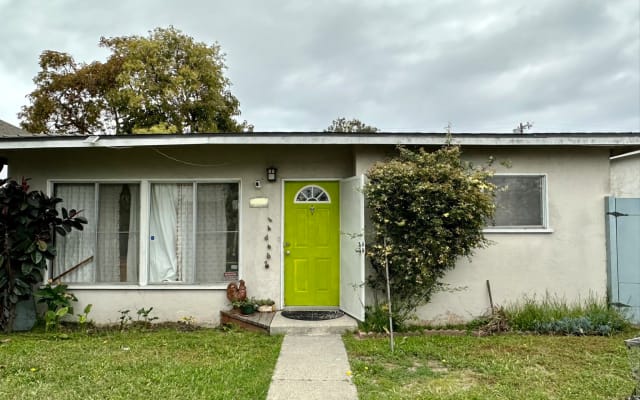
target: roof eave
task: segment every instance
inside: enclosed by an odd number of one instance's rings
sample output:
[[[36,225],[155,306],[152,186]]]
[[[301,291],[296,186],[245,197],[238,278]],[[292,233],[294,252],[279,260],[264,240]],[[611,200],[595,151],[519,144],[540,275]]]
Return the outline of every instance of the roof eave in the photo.
[[[175,135],[149,135],[115,136],[100,135],[84,136],[47,136],[0,138],[0,150],[19,149],[88,148],[113,147],[146,147],[208,145],[396,145],[400,144],[407,145],[439,146],[447,143],[449,137],[445,134],[431,133],[377,133],[361,134],[295,133],[213,134]],[[624,133],[561,133],[527,134],[462,133],[451,135],[451,143],[466,146],[517,147],[524,146],[588,146],[617,147],[640,146],[640,132],[626,132]]]

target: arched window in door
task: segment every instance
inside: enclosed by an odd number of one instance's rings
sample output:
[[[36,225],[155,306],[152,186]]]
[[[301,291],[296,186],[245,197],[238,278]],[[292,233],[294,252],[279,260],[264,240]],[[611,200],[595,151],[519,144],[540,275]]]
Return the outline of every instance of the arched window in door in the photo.
[[[310,202],[319,203],[332,203],[329,195],[322,187],[314,185],[309,185],[300,189],[297,193],[294,199],[294,203],[306,203]]]

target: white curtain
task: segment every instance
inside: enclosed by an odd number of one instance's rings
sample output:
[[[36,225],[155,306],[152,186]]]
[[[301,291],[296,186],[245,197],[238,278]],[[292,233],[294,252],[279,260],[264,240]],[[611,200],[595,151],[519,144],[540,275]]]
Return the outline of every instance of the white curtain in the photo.
[[[57,276],[89,258],[95,255],[96,219],[95,184],[56,184],[55,189],[55,196],[60,198],[64,201],[58,205],[60,211],[62,207],[68,209],[82,210],[81,215],[90,221],[84,227],[83,231],[73,230],[65,236],[57,235],[56,240],[57,255],[53,264],[53,277]],[[95,281],[96,260],[95,256],[92,261],[76,269],[62,278],[62,282],[87,283]]]
[[[93,261],[62,277],[63,282],[84,283],[117,283],[121,282],[138,283],[138,254],[140,191],[138,184],[98,184],[98,210],[95,202],[96,184],[56,184],[55,189],[56,196],[63,199],[62,206],[68,209],[73,208],[84,211],[80,214],[89,220],[83,231],[73,231],[64,237],[57,235],[56,240],[58,254],[54,262],[54,277],[94,255]],[[125,232],[120,228],[121,211],[121,201],[124,194],[129,197],[130,210],[128,228]],[[125,262],[121,262],[120,237],[127,239]],[[126,271],[125,275],[121,277],[121,265]]]
[[[120,193],[122,189],[122,185],[100,185],[99,192],[99,207],[98,218],[97,262],[100,267],[97,272],[97,281],[102,282],[119,282],[119,244],[118,235],[119,213],[119,203]]]
[[[197,199],[197,229],[196,258],[197,262],[196,271],[198,282],[219,282],[224,280],[224,273],[226,269],[227,251],[227,222],[226,209],[227,189],[225,184],[198,184]]]
[[[100,184],[99,189],[99,206],[98,229],[97,256],[98,267],[97,272],[97,281],[104,283],[117,283],[121,282],[138,283],[138,260],[139,204],[139,185],[133,184]],[[121,226],[122,217],[126,218],[127,226]],[[129,209],[128,214],[125,208]],[[123,245],[123,240],[127,242]]]
[[[150,283],[171,282],[183,282],[190,283],[194,281],[193,242],[193,184],[154,184],[152,188],[150,218],[150,233],[151,239],[149,247],[149,279]]]

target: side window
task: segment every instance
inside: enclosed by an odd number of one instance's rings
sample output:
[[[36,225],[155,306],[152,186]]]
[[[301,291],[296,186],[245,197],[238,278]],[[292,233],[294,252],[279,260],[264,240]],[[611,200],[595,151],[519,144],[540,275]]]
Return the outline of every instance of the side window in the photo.
[[[543,229],[548,227],[546,211],[546,175],[494,175],[491,180],[497,187],[495,199],[496,209],[494,219],[488,223],[489,231],[493,228],[512,229]]]

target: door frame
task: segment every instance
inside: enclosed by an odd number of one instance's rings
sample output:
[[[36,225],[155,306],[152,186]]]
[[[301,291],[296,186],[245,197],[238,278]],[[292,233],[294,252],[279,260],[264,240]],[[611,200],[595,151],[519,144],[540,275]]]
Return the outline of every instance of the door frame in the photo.
[[[284,243],[285,221],[285,204],[287,199],[285,197],[285,190],[286,182],[336,182],[340,182],[342,178],[283,178],[281,181],[281,199],[280,203],[281,209],[280,211],[281,215],[280,233],[281,232],[279,243],[280,261],[280,304],[284,307],[289,307],[284,303],[285,287],[284,265],[285,261],[284,254]],[[339,305],[336,307],[328,307],[332,309],[339,309]],[[291,306],[298,308],[303,308],[305,307]],[[314,309],[318,309],[320,307],[313,307]],[[326,306],[321,308],[327,308]],[[339,211],[339,204],[338,209]]]

